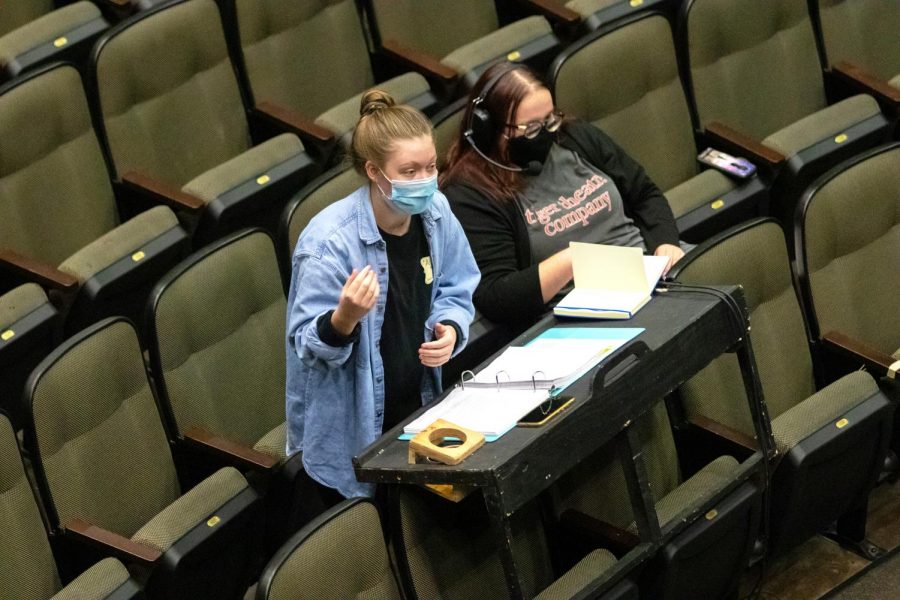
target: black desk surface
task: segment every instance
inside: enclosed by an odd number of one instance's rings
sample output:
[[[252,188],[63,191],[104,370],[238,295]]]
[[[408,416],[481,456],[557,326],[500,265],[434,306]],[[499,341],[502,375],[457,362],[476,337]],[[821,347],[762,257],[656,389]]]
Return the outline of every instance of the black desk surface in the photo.
[[[570,408],[542,427],[532,428],[516,427],[495,442],[487,443],[459,465],[408,464],[408,442],[397,439],[404,425],[427,408],[422,409],[383,436],[353,460],[359,481],[382,483],[454,483],[497,488],[502,511],[508,516],[617,434],[629,421],[634,420],[716,357],[735,346],[743,335],[726,303],[711,293],[679,290],[658,294],[631,319],[626,321],[561,320],[549,315],[513,341],[511,345],[522,345],[546,329],[556,326],[595,327],[640,327],[646,329],[634,340],[644,342],[650,349],[641,359],[624,362],[601,382],[594,376],[630,346],[620,349],[597,367],[566,389],[565,394],[574,396],[576,400]],[[729,287],[722,290],[737,298],[741,294],[740,289]]]

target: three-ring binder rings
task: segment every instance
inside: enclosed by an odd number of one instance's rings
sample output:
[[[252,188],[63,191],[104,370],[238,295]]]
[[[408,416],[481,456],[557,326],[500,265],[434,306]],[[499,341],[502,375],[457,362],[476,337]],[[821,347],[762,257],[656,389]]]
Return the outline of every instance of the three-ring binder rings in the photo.
[[[654,288],[667,264],[667,257],[658,256],[644,256],[640,248],[623,247],[571,242],[575,288],[563,298],[554,309],[554,314],[558,316],[605,319],[629,319],[650,299]]]
[[[520,419],[550,397],[556,395],[615,351],[642,332],[643,328],[555,327],[546,331],[524,346],[510,346],[486,367],[477,373],[465,372],[460,382],[444,399],[404,427],[401,439],[408,439],[437,420],[441,419],[484,434],[488,442],[494,441],[515,426]]]

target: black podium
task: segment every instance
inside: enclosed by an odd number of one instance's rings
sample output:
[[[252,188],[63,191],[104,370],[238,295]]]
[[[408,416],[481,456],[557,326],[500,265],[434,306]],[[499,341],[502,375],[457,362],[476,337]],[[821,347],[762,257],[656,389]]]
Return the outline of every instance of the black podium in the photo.
[[[480,487],[495,531],[510,598],[523,598],[522,582],[511,547],[512,535],[508,517],[604,444],[616,439],[641,541],[615,568],[589,587],[592,594],[606,590],[709,509],[701,507],[692,514],[681,515],[666,528],[660,529],[637,435],[632,423],[722,353],[737,352],[760,450],[743,462],[731,483],[708,501],[710,508],[756,472],[775,448],[749,339],[745,303],[739,287],[697,288],[676,286],[660,292],[629,321],[559,320],[550,314],[511,343],[520,346],[550,327],[642,327],[645,331],[610,356],[564,391],[576,399],[571,407],[543,426],[535,428],[516,427],[496,441],[486,444],[458,465],[408,464],[408,442],[398,440],[403,426],[427,409],[423,408],[353,458],[356,475],[360,481],[384,484],[450,484]]]

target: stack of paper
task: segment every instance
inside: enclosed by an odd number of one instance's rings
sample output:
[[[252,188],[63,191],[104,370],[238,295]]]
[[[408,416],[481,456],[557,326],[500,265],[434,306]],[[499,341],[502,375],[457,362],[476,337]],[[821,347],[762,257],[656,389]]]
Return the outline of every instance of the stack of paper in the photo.
[[[413,435],[426,428],[439,418],[471,430],[478,431],[487,436],[501,436],[515,426],[518,420],[549,398],[547,390],[498,389],[466,387],[456,387],[438,404],[404,427],[404,433]]]
[[[640,248],[623,247],[571,242],[575,288],[560,301],[554,309],[556,316],[610,319],[629,319],[650,300],[652,292],[669,259],[661,256],[644,256]]]

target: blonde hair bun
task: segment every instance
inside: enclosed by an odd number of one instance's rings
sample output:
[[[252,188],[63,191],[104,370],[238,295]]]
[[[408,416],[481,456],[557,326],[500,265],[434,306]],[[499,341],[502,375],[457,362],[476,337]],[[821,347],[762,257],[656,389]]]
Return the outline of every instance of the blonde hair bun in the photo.
[[[396,102],[389,94],[381,90],[373,89],[366,92],[362,95],[360,106],[360,117],[367,116],[379,110],[395,106]]]

